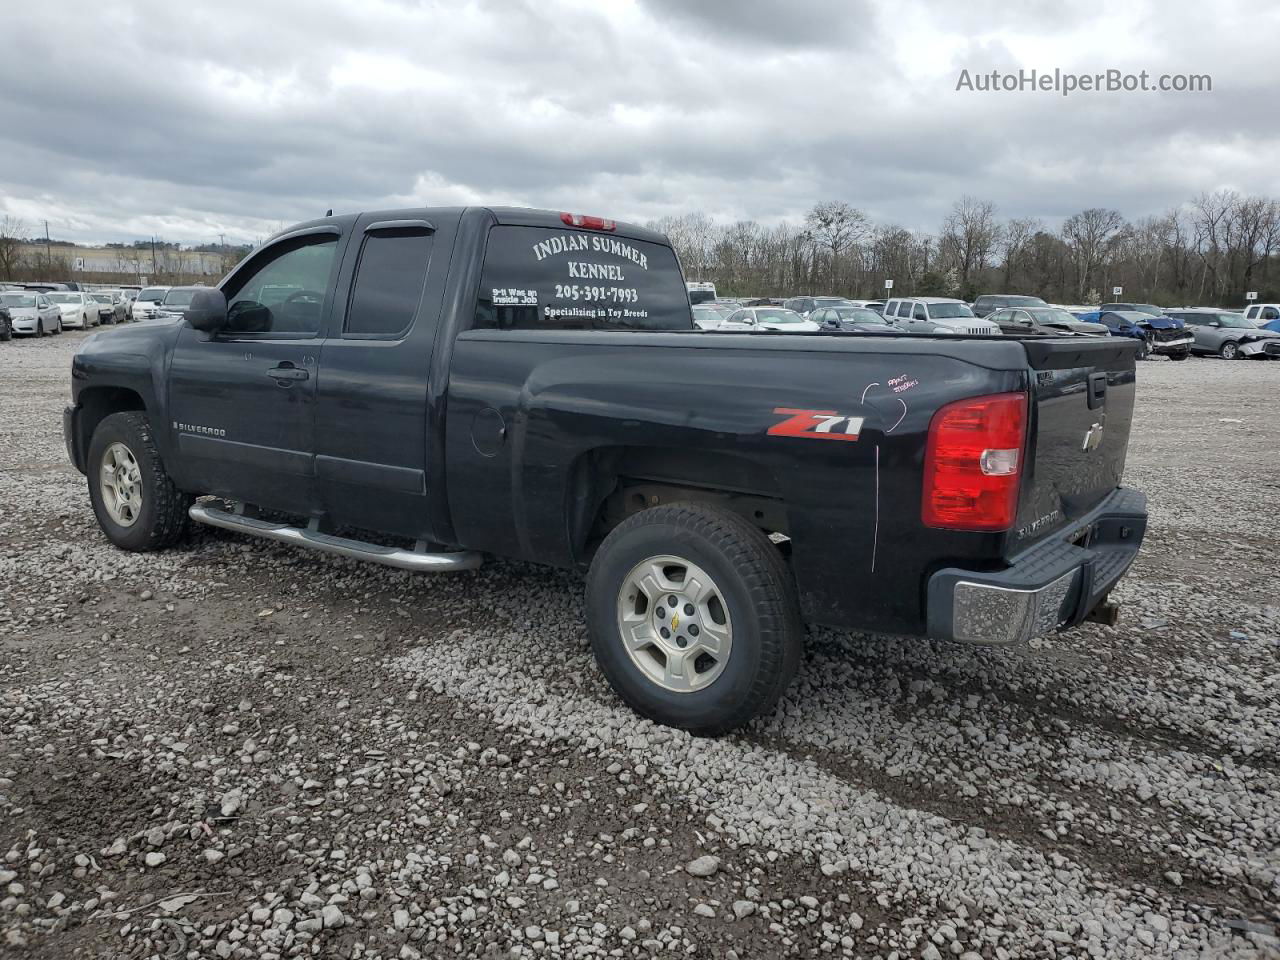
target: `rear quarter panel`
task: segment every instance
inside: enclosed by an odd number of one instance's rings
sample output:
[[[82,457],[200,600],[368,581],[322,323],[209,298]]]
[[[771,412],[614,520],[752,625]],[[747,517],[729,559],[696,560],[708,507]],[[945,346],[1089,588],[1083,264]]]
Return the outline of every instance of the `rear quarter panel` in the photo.
[[[810,336],[539,331],[470,331],[459,336],[454,346],[448,394],[446,461],[449,508],[457,540],[466,547],[568,567],[589,561],[572,519],[581,491],[582,466],[593,451],[622,447],[667,452],[674,482],[685,454],[719,464],[715,487],[774,498],[782,502],[792,543],[792,561],[807,620],[903,632],[921,631],[923,576],[934,564],[999,562],[1004,536],[926,530],[919,521],[924,437],[933,413],[942,404],[962,397],[1026,388],[1026,359],[1018,343],[967,342],[960,360],[956,343],[924,338],[827,335]],[[856,440],[769,434],[769,430],[791,416],[778,410],[811,410],[862,420]]]

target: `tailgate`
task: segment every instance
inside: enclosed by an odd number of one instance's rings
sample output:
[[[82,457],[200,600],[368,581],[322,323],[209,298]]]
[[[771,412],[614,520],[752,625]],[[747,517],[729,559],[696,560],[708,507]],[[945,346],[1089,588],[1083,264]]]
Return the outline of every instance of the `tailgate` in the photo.
[[[1014,554],[1086,514],[1120,484],[1124,469],[1135,397],[1135,361],[1138,342],[1117,338],[1098,339],[1074,338],[1024,341],[1030,365],[1031,424],[1028,457],[1028,470],[1024,477],[1017,516],[1008,552]]]

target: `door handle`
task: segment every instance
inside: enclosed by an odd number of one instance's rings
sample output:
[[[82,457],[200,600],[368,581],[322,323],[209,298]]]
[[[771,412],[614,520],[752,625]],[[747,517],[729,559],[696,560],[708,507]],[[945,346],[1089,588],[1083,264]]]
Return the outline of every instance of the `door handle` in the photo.
[[[297,367],[287,361],[268,370],[267,375],[282,386],[287,386],[290,382],[307,380],[310,374],[306,369]]]

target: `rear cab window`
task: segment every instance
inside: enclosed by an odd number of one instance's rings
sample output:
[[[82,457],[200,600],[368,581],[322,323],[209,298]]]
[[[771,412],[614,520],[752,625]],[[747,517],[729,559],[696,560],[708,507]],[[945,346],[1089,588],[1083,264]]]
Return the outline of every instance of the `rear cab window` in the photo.
[[[475,323],[476,328],[537,329],[693,330],[688,294],[675,254],[669,246],[602,231],[579,230],[517,225],[496,225],[490,229],[478,293]]]

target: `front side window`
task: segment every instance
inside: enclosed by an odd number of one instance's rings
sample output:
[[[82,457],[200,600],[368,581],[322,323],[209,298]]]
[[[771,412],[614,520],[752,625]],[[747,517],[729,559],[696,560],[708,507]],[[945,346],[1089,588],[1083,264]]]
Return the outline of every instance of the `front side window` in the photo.
[[[928,317],[926,310],[923,304],[916,303],[912,313],[913,320],[926,321]]]
[[[692,328],[688,295],[672,248],[660,244],[598,232],[498,224],[490,230],[478,294],[475,327],[511,329],[577,329],[676,330]]]
[[[412,323],[421,299],[432,249],[433,234],[421,228],[406,228],[368,234],[364,240],[348,306],[344,329],[345,336],[396,337],[407,331]]]
[[[263,259],[225,290],[228,302],[228,333],[276,333],[309,336],[316,334],[319,330],[338,243],[336,236],[324,234],[281,245],[278,249],[269,250]]]

